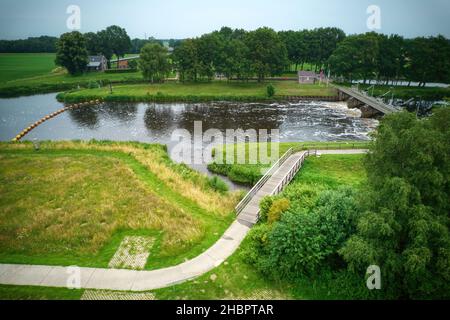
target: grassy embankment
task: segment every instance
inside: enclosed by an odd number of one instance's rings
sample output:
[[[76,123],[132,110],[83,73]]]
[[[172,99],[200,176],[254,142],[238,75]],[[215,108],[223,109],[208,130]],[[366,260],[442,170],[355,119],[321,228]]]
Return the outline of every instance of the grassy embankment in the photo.
[[[252,82],[238,82],[214,81],[212,82],[186,83],[178,83],[170,82],[162,84],[115,85],[111,95],[109,87],[81,90],[58,94],[58,100],[71,103],[100,98],[110,102],[131,101],[139,102],[152,101],[194,101],[192,102],[219,100],[254,101],[261,100],[272,100],[286,96],[335,96],[335,90],[324,85],[300,85],[293,81],[277,81],[272,83],[275,88],[276,94],[274,98],[267,97],[267,86],[269,82],[262,83]]]
[[[259,155],[260,144],[245,144],[245,164],[238,164],[237,155],[238,147],[234,146],[235,155],[233,164],[227,164],[226,147],[223,151],[223,157],[220,161],[218,155],[220,151],[214,150],[213,155],[217,161],[207,165],[210,171],[227,177],[234,182],[249,186],[253,185],[262,178],[264,170],[271,166],[263,163],[262,165],[258,158],[258,164],[249,164],[249,157],[250,147],[253,151],[257,150]],[[361,149],[367,149],[370,142],[360,141],[350,141],[346,142],[312,142],[290,143],[279,143],[279,156],[281,156],[291,148],[295,151],[306,150]],[[267,152],[270,157],[271,145],[267,144]],[[240,147],[244,147],[242,144]]]
[[[177,300],[184,299],[256,299],[260,298],[271,299],[340,299],[353,298],[350,292],[344,288],[349,285],[339,279],[306,279],[302,282],[298,282],[295,286],[288,282],[276,282],[267,279],[255,271],[253,267],[245,263],[242,253],[248,246],[249,242],[245,240],[238,251],[223,264],[216,269],[195,280],[171,287],[153,291],[157,299]],[[356,187],[364,182],[365,175],[361,160],[363,156],[359,155],[345,155],[335,156],[327,155],[320,158],[309,157],[304,167],[292,183],[290,188],[300,187],[304,185],[314,185],[322,190],[333,189],[343,185],[351,185]],[[0,299],[79,299],[84,290],[71,291],[66,289],[57,289],[32,287],[0,286]],[[361,284],[366,283],[362,275]]]
[[[145,269],[155,269],[175,265],[198,255],[217,241],[234,218],[233,209],[240,195],[214,191],[207,178],[181,165],[173,164],[162,146],[130,143],[70,142],[43,143],[40,151],[34,151],[31,143],[10,144],[0,143],[0,263],[12,263],[58,265],[74,265],[90,267],[106,267],[125,236],[132,235],[149,235],[155,237],[156,242]]]

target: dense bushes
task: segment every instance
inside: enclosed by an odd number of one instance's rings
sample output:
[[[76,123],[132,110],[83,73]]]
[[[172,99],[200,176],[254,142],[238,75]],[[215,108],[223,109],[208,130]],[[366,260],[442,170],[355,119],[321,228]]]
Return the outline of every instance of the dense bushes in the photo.
[[[337,255],[337,251],[354,231],[356,226],[357,208],[355,200],[355,192],[351,189],[346,188],[335,191],[327,191],[319,195],[312,208],[308,208],[294,199],[293,203],[284,198],[271,200],[267,198],[262,201],[261,210],[262,220],[267,216],[268,222],[275,222],[271,228],[271,224],[264,224],[256,228],[252,233],[251,237],[254,247],[260,251],[255,256],[245,252],[246,259],[257,266],[260,271],[276,279],[288,279],[295,280],[302,276],[308,276],[316,274],[323,269],[330,269],[339,267],[343,264]],[[276,223],[278,217],[282,218]]]

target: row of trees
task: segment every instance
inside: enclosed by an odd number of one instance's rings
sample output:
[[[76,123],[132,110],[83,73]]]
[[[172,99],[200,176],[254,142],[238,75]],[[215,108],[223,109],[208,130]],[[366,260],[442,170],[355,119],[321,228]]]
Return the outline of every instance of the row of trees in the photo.
[[[439,82],[448,83],[450,79],[450,41],[442,36],[425,38],[405,39],[398,35],[388,36],[372,32],[364,34],[348,36],[340,43],[327,62],[326,66],[334,75],[342,77],[349,81],[360,79],[366,80],[373,79],[387,82],[395,80],[403,80],[419,82],[423,87],[428,82]]]
[[[90,55],[103,55],[108,61],[108,67],[110,67],[109,62],[114,55],[119,58],[125,56],[125,54],[129,53],[132,48],[132,42],[125,29],[115,25],[107,28],[96,33],[91,32],[83,35],[86,41],[86,48]]]
[[[336,28],[321,28],[310,31],[305,30],[297,32],[291,31],[276,32],[269,28],[261,28],[250,32],[240,29],[233,30],[225,26],[220,30],[202,36],[198,38],[185,40],[175,50],[173,60],[182,80],[196,80],[200,78],[210,79],[216,74],[222,74],[228,78],[235,78],[246,79],[256,76],[260,81],[269,76],[279,75],[290,68],[290,65],[295,64],[295,70],[306,63],[314,65],[316,70],[320,69],[328,59],[341,41],[345,38],[344,32]]]
[[[64,34],[56,41],[56,64],[65,67],[71,75],[83,73],[86,69],[89,55],[104,55],[108,62],[108,68],[110,68],[110,61],[114,54],[120,58],[130,51],[131,47],[131,41],[125,29],[115,26],[111,26],[103,30],[96,33],[91,33],[82,34],[76,31]]]
[[[59,38],[46,36],[42,36],[40,37],[31,37],[26,39],[16,40],[0,40],[0,53],[54,53],[56,50],[56,42]]]
[[[173,59],[176,68],[180,75],[180,80],[191,80],[195,81],[201,78],[212,79],[216,73],[225,75],[228,78],[236,77],[241,79],[251,77],[256,75],[260,81],[266,76],[278,74],[285,70],[288,63],[287,48],[277,33],[271,29],[267,28],[261,28],[251,32],[247,32],[243,30],[233,30],[229,28],[222,28],[221,30],[206,34],[198,38],[185,40],[174,50]]]

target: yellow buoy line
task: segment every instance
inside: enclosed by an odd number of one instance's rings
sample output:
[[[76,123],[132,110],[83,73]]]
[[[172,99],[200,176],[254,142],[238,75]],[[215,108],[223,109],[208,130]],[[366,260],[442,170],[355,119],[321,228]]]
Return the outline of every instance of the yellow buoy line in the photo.
[[[69,110],[79,109],[80,108],[92,105],[100,104],[102,101],[99,99],[95,100],[90,101],[77,104],[70,105],[63,108],[54,112],[51,114],[46,116],[39,120],[20,132],[14,139],[12,139],[13,142],[17,142],[19,141],[37,127],[47,121],[52,119],[57,116]]]

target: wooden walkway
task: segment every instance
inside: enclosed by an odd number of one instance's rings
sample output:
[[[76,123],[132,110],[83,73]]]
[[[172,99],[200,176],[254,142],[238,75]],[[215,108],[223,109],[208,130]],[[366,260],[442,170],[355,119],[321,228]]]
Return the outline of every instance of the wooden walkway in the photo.
[[[305,151],[294,153],[293,149],[290,149],[266,174],[247,195],[236,208],[236,211],[238,215],[238,221],[251,226],[257,223],[259,219],[260,208],[259,206],[261,201],[264,197],[278,194],[290,183],[302,166],[307,156],[309,156],[311,152],[309,151]]]

